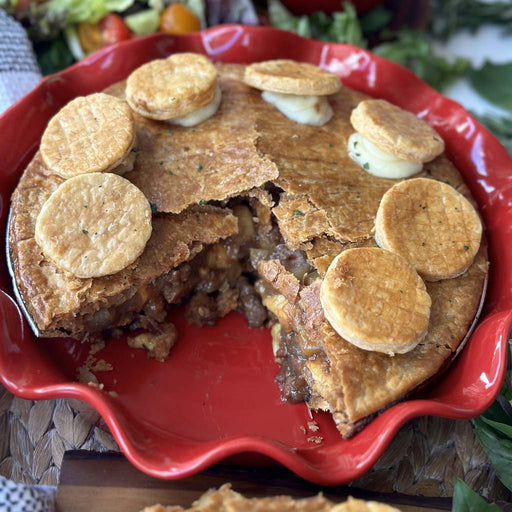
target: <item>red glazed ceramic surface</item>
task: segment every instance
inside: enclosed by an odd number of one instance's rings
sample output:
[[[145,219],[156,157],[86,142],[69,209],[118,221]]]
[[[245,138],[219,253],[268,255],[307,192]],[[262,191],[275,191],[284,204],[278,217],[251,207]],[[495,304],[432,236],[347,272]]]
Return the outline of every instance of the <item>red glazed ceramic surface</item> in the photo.
[[[356,47],[311,41],[277,29],[224,26],[185,36],[169,36],[160,34],[132,40],[101,51],[73,67],[43,80],[38,87],[0,117],[1,223],[5,233],[10,197],[22,171],[36,150],[48,119],[73,97],[97,91],[125,77],[143,62],[175,52],[190,51],[206,53],[213,61],[248,62],[277,58],[290,58],[314,63],[339,74],[344,84],[374,96],[384,98],[420,115],[434,125],[447,142],[447,153],[462,172],[475,197],[487,227],[491,264],[488,293],[481,319],[464,350],[442,379],[413,397],[388,409],[351,440],[342,440],[328,414],[314,414],[323,443],[311,443],[303,430],[311,419],[305,404],[291,405],[282,402],[274,377],[278,369],[273,361],[269,331],[249,329],[243,316],[232,314],[210,329],[190,327],[177,315],[180,338],[166,364],[147,359],[144,351],[130,350],[122,340],[112,340],[97,356],[113,364],[114,371],[99,375],[107,390],[116,391],[116,397],[74,381],[75,370],[85,359],[89,347],[73,341],[35,339],[14,300],[4,254],[0,261],[0,375],[2,383],[13,393],[27,399],[74,397],[92,404],[104,418],[126,456],[140,469],[159,478],[184,478],[230,455],[254,452],[273,458],[308,480],[323,484],[340,484],[358,478],[374,464],[401,426],[414,416],[433,415],[457,418],[471,418],[486,409],[498,393],[506,365],[508,335],[512,321],[512,161],[498,141],[459,105],[441,96],[406,70]]]

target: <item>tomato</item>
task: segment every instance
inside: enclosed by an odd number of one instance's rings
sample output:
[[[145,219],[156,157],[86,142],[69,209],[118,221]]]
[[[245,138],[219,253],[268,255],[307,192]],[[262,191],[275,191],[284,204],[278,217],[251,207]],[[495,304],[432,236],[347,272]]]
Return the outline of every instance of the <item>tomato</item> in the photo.
[[[159,30],[166,33],[173,34],[182,34],[195,31],[200,30],[200,21],[196,15],[190,10],[180,3],[175,3],[168,6],[161,14],[159,24]]]
[[[95,24],[87,22],[82,22],[78,25],[78,29],[77,29],[80,45],[85,53],[89,53],[94,51],[102,47],[102,38],[100,29],[98,24]]]
[[[114,14],[108,14],[100,20],[99,26],[101,33],[103,47],[131,38],[131,32],[121,16]]]
[[[81,22],[78,26],[78,35],[81,46],[85,53],[89,53],[103,47],[131,38],[131,32],[121,17],[115,14],[108,14],[97,23],[93,24],[88,22]]]

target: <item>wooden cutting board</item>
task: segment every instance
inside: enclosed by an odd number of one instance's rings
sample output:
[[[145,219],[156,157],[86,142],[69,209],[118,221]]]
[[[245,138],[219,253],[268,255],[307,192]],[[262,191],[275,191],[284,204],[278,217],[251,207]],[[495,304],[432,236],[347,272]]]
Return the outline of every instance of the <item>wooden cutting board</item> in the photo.
[[[63,462],[57,494],[56,512],[138,512],[146,506],[154,504],[190,506],[194,500],[211,487],[218,487],[227,482],[231,482],[234,490],[251,497],[287,494],[296,497],[306,497],[321,492],[334,501],[340,502],[350,495],[363,499],[381,501],[398,507],[404,512],[446,511],[451,509],[451,498],[427,498],[394,494],[373,493],[346,486],[330,487],[322,487],[306,482],[282,467],[248,467],[233,465],[217,465],[196,475],[179,480],[167,481],[151,477],[134,468],[120,453],[97,453],[85,451],[66,452]]]

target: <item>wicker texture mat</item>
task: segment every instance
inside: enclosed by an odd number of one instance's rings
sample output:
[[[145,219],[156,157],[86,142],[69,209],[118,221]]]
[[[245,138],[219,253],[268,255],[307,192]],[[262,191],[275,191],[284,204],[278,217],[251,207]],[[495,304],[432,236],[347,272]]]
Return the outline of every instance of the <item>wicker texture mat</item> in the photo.
[[[499,481],[474,435],[469,421],[457,421],[432,417],[423,417],[411,421],[402,428],[378,462],[366,475],[351,484],[355,487],[383,492],[400,492],[405,494],[443,497],[452,495],[455,478],[459,477],[483,496],[495,500],[509,500],[510,494]],[[64,399],[37,401],[27,401],[14,396],[0,386],[0,475],[19,482],[57,485],[62,456],[66,450],[77,449],[96,451],[119,450],[114,438],[105,429],[97,412],[82,402]]]

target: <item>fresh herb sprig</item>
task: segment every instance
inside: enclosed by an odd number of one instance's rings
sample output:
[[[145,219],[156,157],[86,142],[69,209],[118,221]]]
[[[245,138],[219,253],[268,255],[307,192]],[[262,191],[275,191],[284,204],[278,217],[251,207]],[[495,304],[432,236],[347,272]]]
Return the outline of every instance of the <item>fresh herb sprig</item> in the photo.
[[[300,16],[295,16],[283,6],[279,0],[269,0],[268,5],[268,12],[270,21],[272,25],[278,28],[294,32],[302,36],[325,41],[347,43],[362,47],[366,47],[366,41],[363,36],[362,30],[354,6],[349,2],[344,2],[341,10],[329,16],[322,12],[317,12],[309,16],[304,15]]]
[[[398,63],[408,68],[434,88],[441,90],[455,80],[467,74],[471,68],[471,64],[467,59],[459,58],[451,62],[435,54],[427,37],[424,33],[404,27],[396,32],[388,33],[388,37],[393,37],[393,41],[385,42],[375,47],[371,50],[378,55]]]
[[[485,62],[481,68],[474,70],[470,70],[469,77],[472,86],[480,95],[495,104],[512,112],[512,90],[510,86],[512,82],[512,63],[495,64],[490,62]]]
[[[431,0],[432,14],[430,18],[429,32],[438,39],[446,41],[460,29],[468,29],[474,32],[484,24],[489,23],[502,26],[506,34],[512,32],[512,5],[510,1],[502,1],[490,2],[479,0]]]

